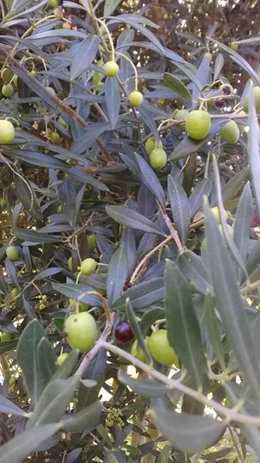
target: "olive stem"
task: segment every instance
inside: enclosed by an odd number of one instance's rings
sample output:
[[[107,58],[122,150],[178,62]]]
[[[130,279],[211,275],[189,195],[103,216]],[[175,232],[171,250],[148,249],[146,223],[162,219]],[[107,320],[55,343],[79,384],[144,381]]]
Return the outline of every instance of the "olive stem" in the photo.
[[[115,313],[114,313],[110,315],[109,320],[107,317],[107,321],[104,329],[100,337],[97,341],[93,347],[84,357],[80,365],[75,373],[76,376],[81,377],[83,374],[88,364],[94,359],[97,354],[103,347],[103,343],[110,345],[109,343],[106,343],[106,340],[113,328]]]
[[[106,341],[104,337],[98,341],[99,348],[103,348],[123,358],[143,371],[150,377],[152,377],[163,383],[171,389],[176,389],[183,393],[188,395],[198,401],[214,409],[220,416],[224,416],[228,424],[232,420],[242,423],[246,423],[258,426],[260,425],[260,418],[256,416],[250,416],[246,414],[241,414],[236,411],[244,405],[240,402],[236,406],[231,409],[224,406],[214,400],[208,398],[201,393],[181,383],[177,380],[168,377],[154,369],[154,368],[138,359],[124,350]]]
[[[138,274],[143,266],[150,257],[159,250],[166,244],[173,239],[171,234],[169,236],[152,249],[151,251],[147,253],[144,257],[139,263],[135,269],[129,281],[132,285],[134,283],[138,275]]]

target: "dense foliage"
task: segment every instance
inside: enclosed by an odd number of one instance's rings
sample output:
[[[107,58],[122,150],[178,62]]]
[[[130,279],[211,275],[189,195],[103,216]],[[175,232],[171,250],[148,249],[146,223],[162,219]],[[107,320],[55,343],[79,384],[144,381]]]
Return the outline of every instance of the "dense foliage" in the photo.
[[[0,44],[1,81],[0,118],[0,217],[1,221],[0,274],[0,463],[45,462],[161,463],[258,461],[260,457],[260,373],[259,352],[260,240],[260,172],[259,151],[260,79],[257,57],[260,43],[256,23],[257,2],[205,2],[201,1],[149,2],[110,0],[90,1],[26,0],[1,1]]]

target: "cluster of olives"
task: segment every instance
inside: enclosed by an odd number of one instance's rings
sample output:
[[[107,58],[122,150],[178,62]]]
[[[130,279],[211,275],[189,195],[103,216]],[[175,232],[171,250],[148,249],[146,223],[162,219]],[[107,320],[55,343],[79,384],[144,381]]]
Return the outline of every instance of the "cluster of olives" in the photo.
[[[119,74],[120,69],[118,65],[114,60],[111,60],[106,62],[103,66],[103,70],[106,76],[109,77],[115,77]],[[140,91],[136,90],[133,90],[128,96],[128,100],[131,106],[133,107],[137,107],[141,105],[143,101],[143,95]]]
[[[145,148],[148,155],[150,164],[153,168],[158,170],[164,168],[167,162],[167,155],[164,149],[163,148],[162,143],[157,141],[153,135],[146,140],[145,144]]]
[[[2,85],[1,92],[3,97],[7,98],[11,98],[13,96],[15,89],[17,85],[17,75],[9,68],[6,67],[2,69],[0,74],[1,80],[3,84]]]
[[[179,361],[177,355],[174,350],[170,345],[168,338],[168,331],[165,329],[160,329],[153,332],[150,336],[146,336],[145,343],[152,357],[159,363],[166,366],[169,366],[173,364],[179,368]],[[114,336],[117,342],[123,345],[128,343],[133,340],[134,334],[129,323],[123,319],[122,321],[118,322],[115,328],[114,332]],[[148,361],[146,354],[138,344],[138,340],[134,340],[130,352],[134,357],[144,362]]]

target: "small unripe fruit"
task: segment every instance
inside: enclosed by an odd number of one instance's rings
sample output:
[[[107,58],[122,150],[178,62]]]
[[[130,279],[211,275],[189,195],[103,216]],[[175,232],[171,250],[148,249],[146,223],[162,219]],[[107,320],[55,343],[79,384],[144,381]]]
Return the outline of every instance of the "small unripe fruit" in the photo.
[[[168,366],[174,364],[179,367],[179,361],[177,355],[174,350],[171,346],[168,339],[168,331],[165,329],[160,329],[160,330],[153,332],[151,336],[149,337],[147,342],[148,344],[148,348],[153,358],[158,362],[163,365]]]
[[[0,201],[0,207],[5,207],[7,205],[7,201],[3,198],[1,198]]]
[[[8,332],[2,332],[0,338],[1,342],[6,342],[11,340],[11,334]]]
[[[20,258],[20,254],[19,249],[17,246],[8,246],[6,249],[6,254],[8,258],[12,261],[16,261]]]
[[[58,0],[49,0],[47,4],[47,8],[52,9],[56,8],[57,7],[59,3]]]
[[[34,77],[37,75],[37,71],[34,69],[33,68],[30,72],[31,76]]]
[[[55,144],[59,143],[60,139],[60,135],[56,132],[52,132],[50,135],[50,141],[54,144]]]
[[[96,248],[96,243],[97,243],[96,239],[96,235],[94,233],[87,235],[87,241],[88,247],[90,251],[94,251]]]
[[[145,363],[149,362],[148,361],[148,358],[144,351],[143,351],[141,347],[138,343],[137,338],[133,343],[131,347],[130,353],[136,358],[141,361]],[[145,339],[145,343],[147,346],[148,338],[149,337],[146,337]]]
[[[206,111],[200,110],[194,110],[189,113],[189,114],[186,120],[186,130],[189,136],[195,140],[201,140],[205,138],[208,134],[211,127],[211,120],[210,116]]]
[[[97,338],[97,327],[96,322],[92,315],[87,312],[80,312],[82,313],[74,314],[70,315],[65,321],[64,330],[66,334],[68,344],[74,349],[78,349],[81,353],[88,352],[93,346]]]
[[[62,353],[57,357],[56,361],[59,366],[60,366],[64,363],[67,358],[69,354],[65,352],[63,353]]]
[[[253,94],[255,106],[256,113],[260,113],[260,86],[257,86],[253,88]],[[244,110],[247,114],[248,113],[249,107],[249,100],[247,96],[244,102]]]
[[[62,26],[63,29],[67,30],[71,30],[72,29],[71,25],[67,22],[64,22]]]
[[[167,155],[165,151],[161,148],[156,148],[152,150],[149,157],[150,165],[155,169],[161,169],[166,165],[167,161]]]
[[[128,97],[128,100],[131,105],[131,106],[136,107],[141,105],[143,101],[143,94],[141,92],[137,91],[132,91]]]
[[[174,116],[174,119],[179,121],[183,121],[178,127],[183,130],[185,130],[186,120],[188,116],[189,112],[189,111],[185,109],[180,109],[182,110],[178,110]]]
[[[1,78],[3,82],[3,84],[9,84],[14,75],[14,72],[9,68],[3,68],[1,71]]]
[[[148,155],[150,155],[153,150],[156,146],[157,143],[155,137],[153,136],[151,136],[146,140],[145,145],[145,149]]]
[[[238,44],[234,41],[233,40],[230,44],[230,48],[234,51],[237,51],[238,49]]]
[[[97,267],[97,262],[92,258],[86,258],[81,262],[80,269],[80,273],[84,275],[88,275],[94,273]]]
[[[11,291],[11,298],[12,300],[16,298],[19,294],[20,296],[20,289],[18,287],[14,287]]]
[[[51,96],[56,96],[56,92],[55,92],[54,88],[48,86],[47,85],[46,90]]]
[[[119,342],[123,344],[125,344],[132,340],[134,336],[131,326],[129,323],[130,322],[125,321],[121,320],[123,321],[118,322],[116,326],[115,327],[114,333],[115,339]]]
[[[79,310],[79,312],[89,311],[90,307],[89,305],[82,302],[80,302],[74,299],[70,299],[69,301],[70,303],[70,307],[74,310],[80,309]]]
[[[14,92],[13,86],[10,84],[5,84],[4,86],[3,84],[1,91],[3,96],[7,98],[11,98],[13,96]]]
[[[234,144],[238,142],[240,133],[239,130],[239,128],[235,121],[231,120],[229,120],[221,130],[220,133],[222,137],[223,137],[225,141],[231,144]]]
[[[13,142],[15,135],[15,130],[13,125],[10,121],[4,120],[0,120],[0,144],[9,144]]]
[[[112,60],[107,62],[103,65],[103,69],[104,71],[106,76],[109,77],[115,77],[118,75],[119,71],[119,67],[117,63],[114,61]]]
[[[218,224],[221,223],[220,215],[218,206],[215,206],[211,208],[211,211],[214,217]],[[226,210],[224,210],[225,221],[226,220],[228,219],[228,214]]]
[[[213,60],[212,59],[212,54],[210,52],[206,52],[205,54],[204,52],[204,57],[208,58],[209,61]]]
[[[68,128],[68,124],[67,123],[63,118],[59,117],[57,122],[64,128]]]

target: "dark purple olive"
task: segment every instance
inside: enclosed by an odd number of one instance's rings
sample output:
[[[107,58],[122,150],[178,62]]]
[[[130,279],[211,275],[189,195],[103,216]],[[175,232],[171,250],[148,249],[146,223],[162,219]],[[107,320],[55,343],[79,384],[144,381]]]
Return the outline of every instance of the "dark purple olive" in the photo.
[[[119,322],[118,322],[116,326],[115,327],[114,334],[116,341],[121,342],[119,343],[125,344],[132,340],[134,338],[134,334],[130,325],[127,321],[123,321],[123,320]]]
[[[215,102],[215,106],[218,108],[224,108],[226,105],[226,101],[223,99],[217,99]]]
[[[225,95],[229,95],[231,94],[231,90],[230,86],[226,85],[227,86],[223,86],[222,89],[221,88],[223,94]]]

